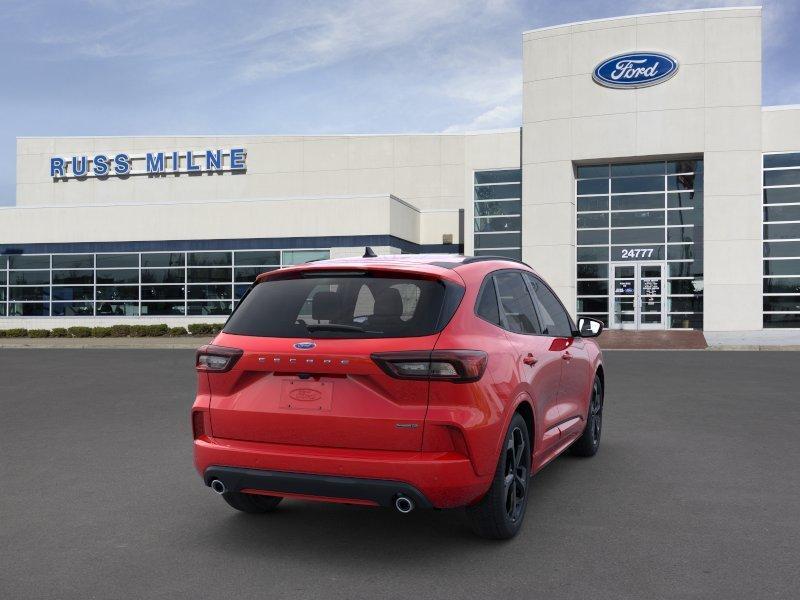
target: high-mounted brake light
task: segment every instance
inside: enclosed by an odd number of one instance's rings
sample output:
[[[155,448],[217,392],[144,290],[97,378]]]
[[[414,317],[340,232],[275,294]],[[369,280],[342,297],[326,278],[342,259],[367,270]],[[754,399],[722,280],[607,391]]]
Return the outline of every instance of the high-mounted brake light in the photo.
[[[199,348],[196,355],[196,368],[198,371],[215,372],[226,372],[231,369],[243,354],[243,350],[234,348],[210,345],[206,345]]]
[[[371,355],[372,360],[389,376],[401,379],[445,380],[457,383],[475,382],[481,378],[485,370],[488,360],[488,356],[484,351],[470,350],[438,350],[434,351],[376,353]]]

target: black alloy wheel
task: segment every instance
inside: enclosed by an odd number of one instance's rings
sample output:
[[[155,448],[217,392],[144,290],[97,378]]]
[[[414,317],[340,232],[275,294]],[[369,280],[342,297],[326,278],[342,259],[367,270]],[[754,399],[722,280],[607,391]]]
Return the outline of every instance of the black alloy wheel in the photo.
[[[597,453],[600,443],[602,427],[604,396],[604,392],[602,380],[596,375],[593,383],[586,422],[585,428],[582,434],[573,444],[570,449],[571,453],[576,456],[589,457],[593,456]]]

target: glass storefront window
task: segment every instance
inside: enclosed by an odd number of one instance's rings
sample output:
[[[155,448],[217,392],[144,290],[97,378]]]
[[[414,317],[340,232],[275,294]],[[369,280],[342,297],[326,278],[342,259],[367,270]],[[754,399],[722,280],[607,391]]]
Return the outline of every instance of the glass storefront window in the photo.
[[[266,265],[277,266],[281,264],[280,251],[236,251],[234,257],[236,266],[255,266]]]
[[[13,255],[8,257],[9,269],[15,270],[34,269],[50,269],[50,255]]]
[[[98,269],[103,268],[124,268],[126,267],[139,268],[139,259],[138,254],[130,253],[118,253],[114,254],[96,254],[96,266]]]
[[[191,252],[188,254],[187,261],[189,266],[227,266],[232,264],[232,252]]]
[[[284,250],[282,253],[282,264],[285,266],[289,266],[317,260],[321,260],[329,258],[329,251],[311,250]]]
[[[577,225],[578,229],[589,228],[604,228],[609,226],[609,214],[606,212],[599,213],[577,214]]]
[[[101,284],[135,284],[139,282],[139,273],[138,269],[109,269],[99,270],[96,271],[96,283]]]
[[[789,153],[767,154],[763,156],[763,223],[763,317],[763,327],[768,328],[800,328],[800,151]]]
[[[48,300],[50,296],[50,287],[35,287],[29,286],[27,287],[9,287],[9,299],[13,301],[15,300],[22,301],[33,301]]]
[[[50,282],[50,275],[49,271],[11,271],[9,274],[9,285],[48,285]]]
[[[475,217],[511,215],[521,215],[521,200],[503,200],[501,201],[487,201],[475,202],[474,206],[475,212]]]
[[[188,286],[188,292],[187,296],[189,300],[206,300],[204,299],[218,300],[231,299],[232,293],[232,286],[228,284],[224,285],[192,285]]]
[[[188,268],[188,283],[205,283],[230,282],[232,277],[232,269],[228,268]]]
[[[93,316],[93,304],[90,302],[53,302],[51,306],[52,316]]]
[[[138,300],[139,290],[138,286],[96,286],[96,299],[109,301],[134,300]]]
[[[703,266],[702,261],[703,226],[703,163],[701,159],[677,160],[576,166],[577,309],[578,314],[599,318],[607,323],[611,312],[629,327],[650,326],[682,328],[702,327]],[[612,291],[610,262],[619,263],[613,270],[619,278],[624,271],[623,264],[631,263],[633,274],[627,284],[621,283],[620,292],[642,290],[641,295],[649,298],[648,303],[636,307],[633,297],[619,296],[620,306],[610,301]],[[659,273],[657,277],[645,277],[651,271]]]
[[[69,254],[65,255],[52,255],[52,269],[90,269],[94,268],[94,255],[90,254],[76,254],[72,255]]]
[[[54,270],[52,273],[52,282],[54,285],[61,284],[92,284],[94,281],[94,270]]]
[[[141,253],[141,268],[174,267],[183,267],[185,264],[185,254],[177,252],[175,253]]]
[[[330,257],[330,250],[306,249],[300,250],[272,250],[133,252],[80,253],[70,254],[0,255],[0,316],[124,316],[155,315],[164,316],[190,314],[229,315],[235,288],[238,299],[258,274],[285,266]],[[244,266],[232,268],[231,262]]]
[[[505,170],[475,171],[473,188],[474,200],[473,243],[475,255],[494,255],[505,256],[519,260],[521,256],[521,169],[506,169]]]
[[[52,299],[55,301],[75,301],[73,300],[89,301],[93,300],[94,288],[91,286],[52,286]]]
[[[152,268],[150,269],[142,269],[141,274],[141,283],[185,283],[186,273],[184,269],[180,268]]]
[[[8,316],[20,316],[24,317],[35,316],[49,316],[49,303],[21,302],[9,302],[8,307]]]

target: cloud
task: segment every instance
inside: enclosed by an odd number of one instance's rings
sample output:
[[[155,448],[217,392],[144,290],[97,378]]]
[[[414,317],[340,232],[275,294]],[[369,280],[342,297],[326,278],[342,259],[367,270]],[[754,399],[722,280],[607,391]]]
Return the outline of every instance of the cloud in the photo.
[[[483,3],[440,0],[433,2],[422,0],[392,0],[379,3],[367,0],[360,0],[344,6],[328,5],[298,14],[277,30],[268,30],[265,35],[249,35],[245,41],[251,48],[244,67],[239,72],[240,78],[250,81],[313,69],[337,63],[357,56],[361,56],[414,42],[439,29],[452,26],[469,14],[471,6]]]
[[[519,103],[511,103],[513,104],[499,105],[494,107],[480,114],[470,121],[466,123],[455,124],[443,129],[445,133],[476,131],[485,130],[500,129],[521,126],[521,107]]]

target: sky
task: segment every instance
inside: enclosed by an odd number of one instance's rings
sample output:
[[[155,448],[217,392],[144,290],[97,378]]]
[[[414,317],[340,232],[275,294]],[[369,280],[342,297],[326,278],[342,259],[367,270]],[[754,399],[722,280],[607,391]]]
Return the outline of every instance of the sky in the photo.
[[[0,205],[14,204],[16,136],[300,134],[440,132],[507,128],[521,126],[522,84],[522,32],[533,28],[595,18],[680,9],[758,4],[752,0],[360,0],[332,1],[274,0],[225,2],[196,0],[0,0],[0,49],[2,53],[0,103]],[[800,55],[800,2],[796,0],[764,0],[763,104],[800,104],[800,73],[795,58]]]

